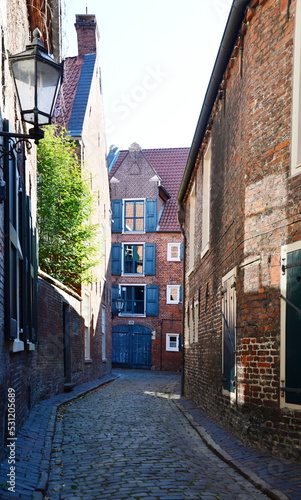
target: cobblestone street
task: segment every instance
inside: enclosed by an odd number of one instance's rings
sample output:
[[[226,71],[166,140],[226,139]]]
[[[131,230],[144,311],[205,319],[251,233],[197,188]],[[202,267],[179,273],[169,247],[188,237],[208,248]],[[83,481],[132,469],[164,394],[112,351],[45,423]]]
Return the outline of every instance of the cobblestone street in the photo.
[[[167,500],[200,499],[243,500],[267,498],[207,448],[200,437],[172,401],[172,393],[179,380],[179,374],[124,370],[118,372],[119,378],[105,386],[61,408],[58,415],[53,445],[52,462],[47,494],[50,500],[68,499],[105,500]]]

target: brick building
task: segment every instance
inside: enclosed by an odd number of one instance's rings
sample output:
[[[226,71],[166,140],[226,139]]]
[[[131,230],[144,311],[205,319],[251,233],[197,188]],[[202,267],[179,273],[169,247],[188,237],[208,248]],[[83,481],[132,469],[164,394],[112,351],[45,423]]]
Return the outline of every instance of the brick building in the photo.
[[[9,429],[8,422],[8,395],[14,395],[15,419],[10,415],[10,426],[18,428],[37,399],[38,390],[36,373],[38,356],[37,349],[37,306],[36,211],[36,148],[34,143],[20,148],[9,156],[2,154],[9,148],[7,143],[1,136],[0,141],[0,183],[2,187],[0,205],[0,224],[1,240],[0,263],[0,458],[4,452],[5,438]],[[22,121],[11,70],[8,55],[22,52],[32,41],[32,34],[35,28],[39,28],[43,45],[58,61],[60,49],[60,3],[56,0],[51,0],[46,5],[34,0],[26,1],[2,0],[0,6],[0,28],[1,32],[0,47],[0,67],[2,87],[0,98],[0,130],[28,134],[29,125]]]
[[[247,442],[286,458],[301,459],[301,338],[300,334],[301,318],[300,257],[301,253],[300,178],[301,44],[301,0],[234,0],[200,115],[179,193],[180,218],[185,234],[185,391],[197,404]]]
[[[83,175],[90,180],[90,188],[94,201],[94,207],[92,223],[98,228],[99,264],[91,270],[91,283],[87,284],[83,283],[73,291],[40,271],[39,276],[39,350],[40,356],[38,365],[41,382],[40,397],[44,398],[80,383],[103,376],[111,371],[111,285],[109,264],[111,245],[110,204],[108,174],[106,156],[101,79],[101,73],[99,63],[99,34],[95,16],[88,14],[76,15],[75,29],[77,33],[78,55],[64,59],[64,78],[57,101],[52,122],[66,128],[71,139],[76,141]]]
[[[188,148],[168,149],[144,149],[135,143],[127,150],[119,152],[115,147],[108,156],[112,211],[112,309],[113,313],[112,330],[112,361],[116,366],[175,371],[180,370],[182,354],[181,350],[182,314],[182,237],[177,217],[177,194],[188,155]],[[116,310],[115,301],[119,293],[124,301],[124,307],[120,313]]]

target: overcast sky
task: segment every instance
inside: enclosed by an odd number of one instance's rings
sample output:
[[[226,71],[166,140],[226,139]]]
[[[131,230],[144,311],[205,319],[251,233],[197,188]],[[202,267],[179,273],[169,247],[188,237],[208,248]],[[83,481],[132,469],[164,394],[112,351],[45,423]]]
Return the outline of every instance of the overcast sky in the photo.
[[[191,145],[197,122],[230,9],[233,0],[63,0],[63,57],[77,55],[77,44],[74,23],[76,14],[86,14],[86,7],[89,14],[95,14],[100,34],[100,53],[107,142],[107,148],[114,144],[121,149],[126,149],[134,142],[138,142],[142,148],[186,147]]]

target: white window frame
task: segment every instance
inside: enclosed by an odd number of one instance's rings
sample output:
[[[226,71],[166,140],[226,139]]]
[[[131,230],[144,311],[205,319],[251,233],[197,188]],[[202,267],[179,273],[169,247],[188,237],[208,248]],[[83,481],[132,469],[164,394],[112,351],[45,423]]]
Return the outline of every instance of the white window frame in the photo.
[[[166,333],[166,351],[178,352],[180,349],[180,334],[168,333]],[[176,346],[171,346],[171,341],[172,337],[175,337],[176,339]]]
[[[284,299],[281,299],[281,305],[280,310],[281,318],[280,322],[281,326],[280,343],[280,387],[285,386],[286,362],[285,364],[286,356],[286,303]],[[281,261],[282,265],[286,265],[287,259],[287,254],[301,249],[301,241],[281,246]],[[280,397],[280,408],[288,408],[300,411],[301,405],[292,404],[285,401],[285,397]],[[280,284],[281,290],[281,295],[286,298],[286,287],[287,281],[286,274],[281,273],[281,280]]]
[[[235,267],[225,275],[222,279],[222,288],[224,288],[225,284],[228,280],[232,279],[233,283],[236,281],[237,272],[237,268]],[[229,397],[231,402],[235,402],[236,400],[237,385],[235,385],[234,392],[230,392],[223,387],[222,390],[223,394]],[[224,345],[225,327],[225,323],[222,315],[222,373],[224,366]],[[236,295],[235,288],[233,288],[233,303],[232,312],[235,324],[236,325]],[[227,315],[227,311],[225,309],[225,302],[226,301],[222,300],[222,311],[223,315]],[[236,327],[235,325],[234,333],[235,331],[234,348],[234,352],[236,352]],[[237,374],[236,371],[236,355],[235,353],[234,374],[235,379]]]
[[[102,304],[101,311],[101,323],[102,343],[102,361],[107,361],[106,350],[106,307],[103,305]]]
[[[90,361],[91,359],[91,335],[90,328],[91,306],[91,298],[89,293],[85,291],[84,296],[84,298],[82,306],[82,314],[84,321],[84,351],[85,361]]]
[[[202,259],[209,249],[210,235],[210,195],[211,187],[210,183],[211,179],[211,140],[210,140],[207,147],[206,151],[204,155],[203,166],[203,174],[202,197],[202,234],[201,255]]]
[[[189,269],[188,274],[191,273],[194,268],[195,260],[195,220],[196,198],[196,191],[195,184],[194,182],[190,192],[189,201],[189,237]]]
[[[144,198],[125,198],[123,199],[122,200],[122,230],[123,234],[143,234],[145,233],[146,219],[146,199]],[[137,202],[139,201],[143,201],[144,207],[144,209],[143,230],[141,231],[126,231],[125,228],[125,219],[126,209],[125,211],[126,202]]]
[[[167,248],[167,261],[179,261],[182,259],[180,258],[181,252],[181,243],[168,243]],[[176,251],[177,255],[176,257],[172,257],[173,250],[173,246],[174,247],[178,250]]]
[[[137,283],[123,283],[119,285],[119,290],[122,295],[122,287],[143,287],[144,289],[144,309],[143,307],[144,312],[140,314],[133,313],[131,312],[127,312],[121,311],[118,315],[118,316],[127,317],[146,317],[146,284],[144,283],[139,284]]]
[[[180,302],[180,285],[167,285],[167,291],[166,289],[167,297],[167,304],[179,304]],[[174,300],[173,301],[170,297],[172,288],[176,289],[177,291],[177,298]]]
[[[144,277],[145,273],[145,243],[141,242],[134,242],[130,241],[132,242],[126,242],[122,243],[122,247],[121,252],[122,250],[121,263],[121,275],[124,276],[133,276]],[[143,266],[142,272],[141,274],[135,273],[125,273],[124,268],[125,268],[124,263],[124,247],[127,245],[142,245],[143,247],[143,251],[142,268]]]
[[[295,24],[294,49],[293,64],[293,81],[292,104],[292,123],[291,146],[291,175],[295,175],[301,173],[301,1],[298,0],[296,5]]]

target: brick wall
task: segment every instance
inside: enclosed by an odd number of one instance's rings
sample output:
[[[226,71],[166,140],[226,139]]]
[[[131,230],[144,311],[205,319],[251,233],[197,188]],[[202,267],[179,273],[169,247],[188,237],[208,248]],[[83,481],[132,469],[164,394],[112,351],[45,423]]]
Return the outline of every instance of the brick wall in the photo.
[[[300,187],[300,176],[290,177],[291,96],[295,2],[291,2],[289,14],[287,18],[288,2],[270,1],[255,2],[247,13],[248,23],[243,25],[221,86],[223,90],[212,111],[211,122],[198,157],[194,176],[196,191],[195,264],[193,272],[188,274],[188,263],[186,270],[186,305],[199,296],[199,334],[197,343],[186,340],[185,377],[185,391],[204,409],[247,442],[287,458],[301,459],[301,448],[296,433],[300,433],[300,411],[280,407],[280,281],[281,273],[280,258],[281,246],[301,239],[301,226],[297,221]],[[232,402],[222,389],[222,279],[232,268],[236,268],[236,378],[236,391]],[[205,149],[210,140],[212,149],[211,178],[211,200],[210,245],[209,250],[201,259],[202,177],[202,165]],[[186,201],[185,233],[189,243],[189,196]],[[186,257],[189,262],[189,244]]]

